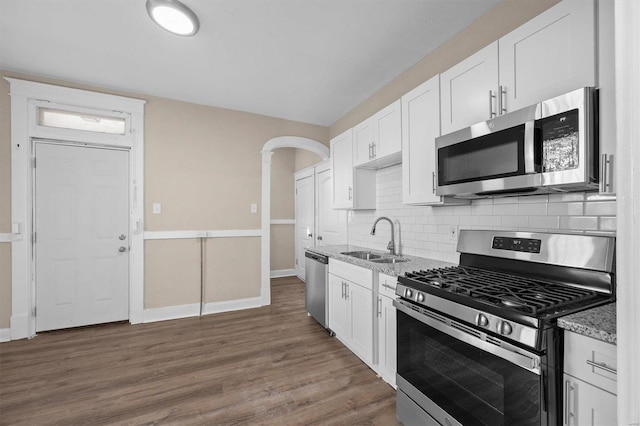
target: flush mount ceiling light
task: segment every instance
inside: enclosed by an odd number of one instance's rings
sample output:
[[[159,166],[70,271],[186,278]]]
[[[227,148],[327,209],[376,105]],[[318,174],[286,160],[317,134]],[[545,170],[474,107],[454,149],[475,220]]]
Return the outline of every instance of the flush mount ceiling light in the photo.
[[[199,28],[199,22],[197,17],[194,12],[178,0],[147,0],[146,5],[147,12],[154,22],[164,29],[174,34],[181,36],[192,36],[196,34]]]

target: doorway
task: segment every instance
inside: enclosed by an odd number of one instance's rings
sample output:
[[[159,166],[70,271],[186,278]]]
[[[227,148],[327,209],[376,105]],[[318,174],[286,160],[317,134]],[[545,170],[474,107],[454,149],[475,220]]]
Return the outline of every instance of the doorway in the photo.
[[[129,318],[129,154],[127,149],[109,149],[69,143],[35,140],[33,150],[35,156],[34,175],[34,258],[36,301],[36,332],[125,320]]]

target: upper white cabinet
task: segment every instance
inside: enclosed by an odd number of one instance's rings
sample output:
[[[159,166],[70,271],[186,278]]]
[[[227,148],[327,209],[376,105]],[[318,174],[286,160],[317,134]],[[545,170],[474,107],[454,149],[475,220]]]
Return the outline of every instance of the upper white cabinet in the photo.
[[[596,74],[596,10],[594,0],[564,0],[485,48],[441,74],[442,135],[581,87],[597,85]]]
[[[596,86],[596,12],[594,0],[564,0],[516,29],[499,40],[499,76],[502,89],[501,102],[503,111],[513,111],[582,87]]]
[[[353,128],[353,138],[354,142],[353,149],[354,166],[364,166],[372,168],[377,168],[386,166],[400,162],[400,154],[402,146],[401,141],[401,101],[397,100]]]
[[[458,204],[469,203],[469,201],[452,199],[435,195],[436,178],[435,138],[440,136],[440,77],[436,75],[401,98],[402,112],[402,143],[403,185],[403,204],[438,205],[452,203]]]
[[[353,165],[353,132],[350,128],[349,130],[332,139],[330,143],[333,190],[333,208],[340,209],[375,209],[375,177],[372,170],[354,170]]]
[[[615,44],[614,11],[615,2],[609,1],[598,1],[598,64],[599,108],[600,152],[601,158],[600,193],[616,194],[616,186],[614,169],[616,149],[616,109],[615,86]]]
[[[498,72],[498,43],[494,42],[441,74],[441,125],[442,134],[446,134],[454,131],[485,120],[497,114],[497,92],[499,87]]]

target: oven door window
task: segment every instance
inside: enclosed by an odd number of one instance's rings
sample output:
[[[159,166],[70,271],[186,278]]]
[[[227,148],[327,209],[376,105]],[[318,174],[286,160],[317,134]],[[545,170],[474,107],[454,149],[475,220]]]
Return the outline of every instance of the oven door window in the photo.
[[[423,394],[451,416],[464,425],[540,425],[542,393],[540,376],[524,369],[498,357],[452,337],[414,319],[402,312],[397,311],[398,351],[397,366],[398,374],[410,383]]]
[[[438,149],[438,179],[439,185],[446,185],[520,175],[525,174],[525,124],[486,135]]]

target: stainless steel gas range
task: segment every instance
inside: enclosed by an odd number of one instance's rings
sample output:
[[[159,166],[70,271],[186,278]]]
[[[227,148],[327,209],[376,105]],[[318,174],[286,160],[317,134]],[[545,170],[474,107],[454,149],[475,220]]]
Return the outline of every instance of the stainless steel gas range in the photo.
[[[406,425],[553,425],[562,423],[562,377],[563,333],[557,326],[557,317],[615,301],[615,238],[602,236],[469,230],[460,232],[458,247],[461,264],[457,267],[411,272],[399,277],[394,304],[397,309],[397,418]]]

